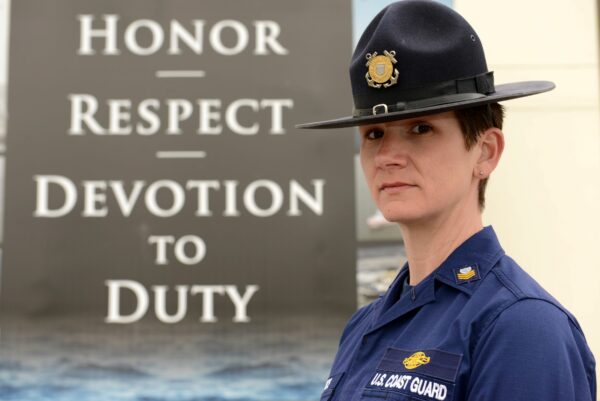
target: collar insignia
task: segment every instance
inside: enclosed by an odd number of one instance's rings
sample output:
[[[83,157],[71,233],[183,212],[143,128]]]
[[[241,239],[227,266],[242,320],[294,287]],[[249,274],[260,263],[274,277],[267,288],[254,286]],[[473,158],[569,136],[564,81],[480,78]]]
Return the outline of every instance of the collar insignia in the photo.
[[[480,278],[477,266],[468,266],[464,267],[455,269],[455,276],[457,283],[461,283],[466,282],[477,280]]]
[[[367,64],[368,70],[365,77],[369,86],[378,89],[382,87],[387,88],[397,83],[399,72],[394,66],[397,62],[395,58],[396,52],[384,50],[384,55],[379,55],[375,52],[366,54]]]
[[[403,360],[403,364],[405,368],[410,370],[429,363],[431,358],[427,356],[424,352],[416,352]]]

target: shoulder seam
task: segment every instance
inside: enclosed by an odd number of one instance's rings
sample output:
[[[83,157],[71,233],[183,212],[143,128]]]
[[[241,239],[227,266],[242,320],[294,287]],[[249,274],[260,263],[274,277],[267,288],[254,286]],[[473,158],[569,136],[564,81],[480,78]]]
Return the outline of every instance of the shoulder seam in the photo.
[[[498,279],[518,300],[529,299],[536,299],[544,301],[554,306],[558,309],[562,311],[576,328],[580,332],[583,334],[583,331],[580,326],[576,319],[572,315],[569,311],[568,311],[561,305],[544,298],[539,297],[524,293],[515,282],[500,269],[496,268],[491,269],[495,275]],[[511,305],[509,304],[507,307]]]
[[[550,305],[562,313],[573,326],[584,336],[583,332],[577,322],[573,320],[570,314],[566,312],[563,308],[551,301],[543,298],[530,296],[523,296],[516,299],[505,302],[495,309],[494,311],[486,321],[477,336],[474,344],[471,350],[472,353],[478,345],[481,338],[486,331],[491,327],[493,322],[496,321],[501,314],[512,306],[522,301],[531,300],[541,301]]]
[[[471,353],[476,349],[482,336],[503,311],[507,309],[511,306],[519,301],[518,297],[517,299],[512,299],[499,305],[490,315],[488,319],[484,322],[481,329],[477,334],[475,341],[472,346]]]
[[[501,283],[517,298],[522,298],[524,295],[518,286],[502,271],[498,268],[494,268],[492,271]]]

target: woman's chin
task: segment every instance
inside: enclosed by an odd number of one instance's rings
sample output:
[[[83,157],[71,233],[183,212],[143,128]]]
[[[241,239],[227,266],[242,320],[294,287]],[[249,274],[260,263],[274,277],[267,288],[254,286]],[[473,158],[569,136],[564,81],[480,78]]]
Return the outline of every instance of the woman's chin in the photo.
[[[416,222],[423,219],[426,215],[422,211],[414,210],[410,210],[406,208],[382,208],[381,211],[386,220],[396,223],[401,224],[408,224],[412,222]]]

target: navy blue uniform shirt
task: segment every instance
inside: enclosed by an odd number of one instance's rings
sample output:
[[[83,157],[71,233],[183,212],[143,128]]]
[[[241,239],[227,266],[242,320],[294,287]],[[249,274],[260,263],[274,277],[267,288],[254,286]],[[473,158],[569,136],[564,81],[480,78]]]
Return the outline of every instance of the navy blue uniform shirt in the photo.
[[[406,264],[390,288],[382,297],[355,313],[344,330],[336,357],[320,401],[381,401],[385,400],[464,401],[596,401],[595,361],[575,318],[518,266],[515,261],[505,255],[492,228],[487,226],[464,242],[429,276],[400,298],[402,284],[408,273]]]

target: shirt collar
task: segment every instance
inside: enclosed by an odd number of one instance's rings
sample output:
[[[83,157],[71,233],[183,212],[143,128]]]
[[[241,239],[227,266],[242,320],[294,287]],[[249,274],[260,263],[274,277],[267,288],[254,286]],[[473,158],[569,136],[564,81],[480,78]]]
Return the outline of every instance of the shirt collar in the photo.
[[[492,226],[487,226],[470,237],[454,250],[440,266],[432,273],[435,280],[464,292],[469,295],[471,294],[504,253]]]
[[[408,262],[404,265],[386,293],[379,299],[377,308],[368,333],[372,332],[405,314],[428,303],[436,300],[435,282],[452,287],[470,296],[475,289],[504,253],[491,226],[484,228],[469,238],[456,248],[438,268],[410,290],[410,294],[400,298],[400,292],[402,284],[408,273]]]

